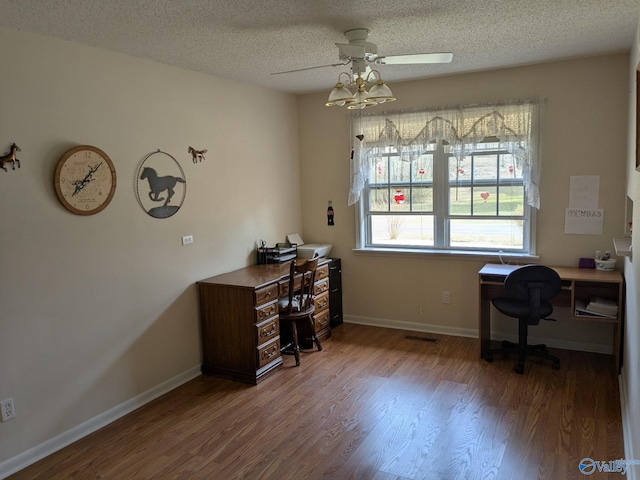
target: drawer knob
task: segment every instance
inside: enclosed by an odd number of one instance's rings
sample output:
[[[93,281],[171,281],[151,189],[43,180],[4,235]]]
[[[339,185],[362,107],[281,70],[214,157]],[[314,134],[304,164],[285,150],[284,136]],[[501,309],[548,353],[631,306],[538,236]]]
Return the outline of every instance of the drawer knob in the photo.
[[[271,315],[275,312],[275,308],[274,306],[270,306],[269,308],[261,310],[260,311],[259,313],[260,317],[270,316]]]
[[[261,338],[267,337],[273,335],[276,331],[275,324],[270,325],[270,329],[265,328],[261,330]]]
[[[277,352],[278,350],[275,346],[271,348],[273,349],[263,351],[263,358],[270,358],[274,356]]]

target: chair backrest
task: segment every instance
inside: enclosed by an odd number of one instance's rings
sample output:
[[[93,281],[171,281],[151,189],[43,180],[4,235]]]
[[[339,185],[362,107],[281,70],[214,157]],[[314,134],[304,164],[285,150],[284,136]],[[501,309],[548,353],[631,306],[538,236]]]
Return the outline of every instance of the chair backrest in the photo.
[[[313,304],[313,290],[318,262],[318,258],[313,258],[297,264],[295,260],[291,262],[289,279],[288,294],[288,304],[281,313],[290,314],[296,311],[303,312],[309,309]],[[300,282],[298,287],[298,281]]]
[[[542,303],[557,296],[561,289],[561,280],[558,274],[551,268],[541,265],[529,265],[518,268],[508,275],[505,281],[505,291],[509,297],[528,302],[529,306],[528,318],[531,324],[537,324],[540,318],[544,315],[543,310]]]
[[[504,283],[506,292],[509,297],[525,300],[532,300],[532,294],[536,296],[539,301],[552,299],[553,297],[557,296],[561,289],[561,279],[557,272],[550,268],[542,265],[526,265],[515,270],[507,276]]]

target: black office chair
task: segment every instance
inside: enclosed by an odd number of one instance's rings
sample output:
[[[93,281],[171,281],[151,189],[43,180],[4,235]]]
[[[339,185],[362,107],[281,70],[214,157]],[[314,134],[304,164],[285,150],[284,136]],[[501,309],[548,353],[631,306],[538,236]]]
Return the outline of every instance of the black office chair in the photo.
[[[556,321],[547,317],[553,312],[553,306],[547,301],[557,296],[561,288],[561,280],[558,274],[551,268],[540,265],[528,265],[516,269],[506,277],[504,284],[507,297],[500,297],[492,300],[493,305],[502,313],[508,316],[519,319],[519,343],[515,344],[511,342],[503,341],[501,348],[489,350],[484,358],[491,363],[495,354],[505,354],[518,353],[518,361],[515,368],[516,373],[522,374],[524,370],[524,362],[527,355],[538,357],[551,361],[553,369],[560,369],[560,360],[548,353],[546,345],[527,345],[528,325],[538,325],[541,319]]]

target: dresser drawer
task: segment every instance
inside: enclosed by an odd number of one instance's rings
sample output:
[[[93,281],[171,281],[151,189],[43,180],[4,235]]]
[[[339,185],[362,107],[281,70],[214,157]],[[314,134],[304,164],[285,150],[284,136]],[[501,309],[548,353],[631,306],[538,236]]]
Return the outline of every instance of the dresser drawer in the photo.
[[[262,367],[267,364],[274,360],[280,356],[280,339],[276,338],[271,342],[265,344],[258,347],[258,368]]]
[[[289,279],[287,278],[288,279],[279,282],[278,289],[278,293],[279,297],[283,297],[288,295],[289,289]]]
[[[321,281],[317,282],[314,286],[313,293],[314,296],[317,296],[329,290],[329,280],[330,279],[326,278]]]
[[[319,295],[313,299],[314,304],[316,313],[318,313],[324,309],[328,309],[329,303],[329,293],[328,291],[324,293],[320,295]]]
[[[278,317],[273,317],[266,321],[256,325],[257,341],[257,345],[259,346],[271,340],[279,335],[279,321]]]
[[[278,298],[278,284],[274,283],[263,288],[255,290],[255,305],[261,305],[265,303],[269,302]]]
[[[268,319],[277,315],[278,313],[278,307],[277,296],[272,303],[255,308],[255,323],[260,323]]]
[[[329,271],[329,264],[327,263],[317,268],[316,273],[315,280],[318,281],[328,277]]]
[[[316,333],[321,331],[329,327],[330,323],[330,312],[327,308],[321,312],[314,315],[314,319],[315,329]]]

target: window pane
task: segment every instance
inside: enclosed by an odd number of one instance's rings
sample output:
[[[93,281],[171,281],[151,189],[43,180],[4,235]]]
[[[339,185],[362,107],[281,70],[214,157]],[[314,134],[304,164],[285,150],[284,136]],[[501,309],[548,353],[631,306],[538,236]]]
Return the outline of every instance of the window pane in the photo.
[[[411,178],[410,176],[411,164],[410,162],[400,160],[400,158],[396,156],[390,157],[390,183],[409,183]]]
[[[390,211],[410,211],[410,188],[398,188],[393,191],[392,196],[391,206]]]
[[[422,155],[413,163],[412,168],[412,181],[415,183],[433,183],[433,155]]]
[[[470,181],[470,173],[468,165],[470,165],[470,161],[469,157],[466,157],[462,160],[458,161],[457,157],[450,156],[448,161],[449,169],[449,179],[450,183],[455,182]]]
[[[434,246],[434,217],[431,215],[376,215],[371,217],[371,243],[374,245],[397,245]]]
[[[419,187],[415,186],[412,190],[412,211],[417,212],[429,212],[433,211],[433,189],[430,187]]]
[[[473,163],[474,182],[489,179],[495,182],[497,179],[497,155],[475,155]]]
[[[481,186],[473,188],[473,216],[479,216],[486,215],[493,216],[497,215],[497,188],[494,186],[491,187]]]
[[[385,156],[385,158],[379,158],[369,166],[369,183],[374,184],[384,183],[388,182],[388,160]]]
[[[469,186],[471,177],[470,172],[465,166],[470,164],[470,158],[466,157],[460,161],[456,157],[450,156],[448,160],[449,196],[449,215],[471,215],[471,199]]]
[[[371,188],[369,194],[370,205],[369,206],[370,211],[389,211],[388,188],[387,187],[383,188]]]
[[[501,186],[499,190],[499,216],[522,216],[524,211],[523,209],[524,201],[524,187],[521,185],[517,186]]]
[[[451,219],[449,224],[450,228],[450,245],[454,247],[500,249],[500,248],[511,249],[523,249],[523,226],[521,221],[515,220],[488,220]]]
[[[450,190],[449,211],[450,215],[471,215],[471,188],[467,186],[456,186],[455,184],[450,186]]]
[[[517,165],[514,157],[510,154],[504,154],[500,156],[500,168],[499,173],[501,179],[512,179],[522,180],[522,168]]]

